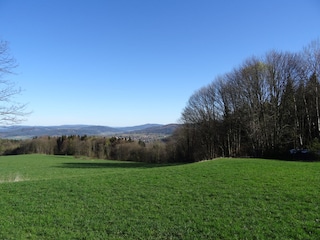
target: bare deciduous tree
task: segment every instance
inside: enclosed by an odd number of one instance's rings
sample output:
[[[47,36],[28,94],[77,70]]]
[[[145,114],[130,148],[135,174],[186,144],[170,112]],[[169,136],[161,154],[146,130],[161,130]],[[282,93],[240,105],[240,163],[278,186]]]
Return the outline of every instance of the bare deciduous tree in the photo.
[[[319,104],[320,92],[319,88],[320,68],[320,41],[319,39],[311,42],[304,50],[303,54],[305,62],[305,68],[307,71],[308,77],[312,85],[312,89],[315,91],[311,94],[314,95],[314,104],[316,111],[317,138],[318,137],[320,136],[320,115]]]
[[[14,96],[15,96],[21,93],[21,89],[16,87],[14,83],[7,79],[7,75],[13,74],[13,71],[17,66],[16,60],[11,56],[9,49],[8,42],[0,40],[0,124],[12,124],[21,122],[27,114],[26,109],[26,105],[18,103],[14,101]]]

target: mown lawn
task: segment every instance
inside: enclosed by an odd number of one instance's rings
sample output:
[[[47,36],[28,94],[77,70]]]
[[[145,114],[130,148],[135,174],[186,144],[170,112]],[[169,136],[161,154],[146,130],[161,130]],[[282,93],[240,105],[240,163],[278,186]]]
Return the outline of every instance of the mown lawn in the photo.
[[[0,189],[1,193],[0,204],[0,239],[320,239],[320,163],[309,163],[251,159],[223,159],[183,165],[169,165],[165,166],[139,163],[81,159],[65,156],[22,155],[19,156],[0,157]]]

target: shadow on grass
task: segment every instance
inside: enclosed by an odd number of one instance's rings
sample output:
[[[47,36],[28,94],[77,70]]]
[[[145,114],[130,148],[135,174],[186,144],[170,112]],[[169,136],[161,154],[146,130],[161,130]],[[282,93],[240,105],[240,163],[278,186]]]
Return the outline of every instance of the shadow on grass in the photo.
[[[142,168],[140,169],[149,168],[153,168],[171,166],[182,165],[180,164],[156,164],[150,163],[130,162],[123,162],[119,161],[119,162],[80,162],[73,163],[75,162],[62,163],[62,165],[56,167],[63,168]]]

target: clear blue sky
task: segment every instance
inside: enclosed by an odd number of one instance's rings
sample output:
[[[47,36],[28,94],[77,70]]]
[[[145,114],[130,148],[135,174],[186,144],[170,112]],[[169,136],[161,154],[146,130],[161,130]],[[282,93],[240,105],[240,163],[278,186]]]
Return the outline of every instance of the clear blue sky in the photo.
[[[261,56],[269,50],[298,51],[320,36],[320,0],[270,0],[266,1],[248,0],[112,0],[0,0],[0,38],[9,41],[12,55],[18,60],[17,74],[9,78],[25,91],[15,99],[23,103],[28,103],[28,110],[33,112],[23,124],[33,125],[89,124],[115,126],[129,126],[147,123],[157,123],[164,124],[177,122],[190,96],[198,89],[208,84],[216,77],[229,71],[240,64],[247,58],[253,55]]]

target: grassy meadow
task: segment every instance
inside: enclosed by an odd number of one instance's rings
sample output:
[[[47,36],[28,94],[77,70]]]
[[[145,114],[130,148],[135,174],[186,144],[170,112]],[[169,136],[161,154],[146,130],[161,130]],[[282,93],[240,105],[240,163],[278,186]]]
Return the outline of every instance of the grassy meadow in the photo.
[[[252,159],[222,159],[182,165],[158,165],[141,163],[83,159],[66,156],[21,155],[0,157],[0,239],[212,239],[320,239],[320,163],[310,163]]]

